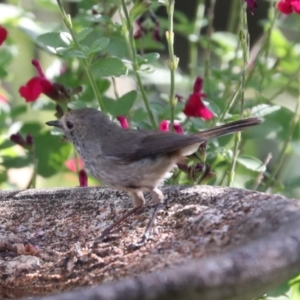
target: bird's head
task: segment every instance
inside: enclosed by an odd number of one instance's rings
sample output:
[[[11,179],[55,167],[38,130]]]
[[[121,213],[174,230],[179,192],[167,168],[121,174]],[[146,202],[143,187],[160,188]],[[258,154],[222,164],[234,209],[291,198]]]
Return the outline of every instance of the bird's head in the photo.
[[[111,123],[118,126],[112,122],[101,112],[95,109],[91,108],[84,108],[70,111],[62,116],[59,120],[50,121],[46,122],[47,125],[56,127],[62,129],[65,135],[69,140],[73,142],[76,147],[82,145],[82,141],[97,138],[93,135],[97,134],[99,136],[103,132],[107,130],[107,124]]]

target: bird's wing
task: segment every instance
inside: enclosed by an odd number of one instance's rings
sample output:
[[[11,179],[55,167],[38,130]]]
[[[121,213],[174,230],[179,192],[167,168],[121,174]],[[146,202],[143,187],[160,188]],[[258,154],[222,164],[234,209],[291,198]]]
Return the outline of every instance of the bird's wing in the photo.
[[[142,130],[138,136],[129,132],[122,137],[118,144],[108,148],[110,149],[109,153],[104,149],[106,155],[113,159],[118,160],[131,161],[137,160],[146,157],[156,155],[162,153],[169,153],[185,147],[197,143],[199,143],[203,140],[198,136],[194,136],[175,133],[169,132],[159,132],[155,131],[153,132],[145,131],[142,135]],[[125,142],[129,147],[124,147]]]
[[[221,125],[221,126],[211,128],[191,135],[187,135],[169,132],[152,131],[142,130],[124,130],[120,135],[120,127],[116,130],[118,138],[117,140],[113,133],[109,133],[111,138],[107,138],[105,143],[102,147],[102,151],[105,156],[120,162],[132,161],[162,153],[169,153],[181,149],[180,154],[186,156],[190,155],[197,149],[197,145],[212,138],[243,130],[249,127],[260,124],[261,120],[257,118],[248,118]],[[195,147],[191,146],[196,143]]]

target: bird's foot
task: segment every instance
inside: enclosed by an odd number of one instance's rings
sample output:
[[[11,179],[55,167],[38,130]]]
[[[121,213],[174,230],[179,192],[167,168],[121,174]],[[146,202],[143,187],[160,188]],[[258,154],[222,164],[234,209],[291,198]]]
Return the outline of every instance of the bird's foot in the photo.
[[[108,242],[115,239],[120,235],[116,234],[115,233],[111,228],[107,228],[105,229],[104,229],[100,236],[94,240],[94,243],[97,244],[104,242]]]
[[[146,244],[149,239],[151,239],[151,236],[149,232],[146,232],[143,236],[139,243],[133,243],[128,246],[127,249],[130,252],[132,252],[138,249]]]

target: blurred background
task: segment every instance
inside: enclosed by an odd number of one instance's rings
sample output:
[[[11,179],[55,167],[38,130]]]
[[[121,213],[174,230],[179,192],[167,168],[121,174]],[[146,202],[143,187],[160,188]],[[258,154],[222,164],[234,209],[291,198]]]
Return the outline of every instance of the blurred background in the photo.
[[[32,58],[38,59],[48,79],[73,88],[83,84],[84,92],[69,107],[80,107],[79,98],[92,107],[93,94],[77,57],[58,55],[50,51],[38,37],[48,32],[58,32],[64,27],[56,1],[41,0],[36,1],[0,1],[0,24],[8,30],[8,38],[0,49],[1,81],[0,92],[2,99],[0,103],[1,125],[0,148],[1,162],[0,185],[2,189],[28,187],[32,179],[33,169],[32,159],[26,154],[27,150],[8,141],[12,133],[32,134],[35,140],[38,163],[37,187],[78,186],[78,172],[77,156],[71,145],[60,136],[51,135],[44,122],[55,118],[55,102],[43,94],[35,101],[27,104],[18,89],[37,73],[31,62]],[[264,191],[279,192],[291,197],[298,197],[300,182],[298,167],[300,150],[299,121],[295,112],[299,96],[298,56],[299,48],[299,16],[295,14],[287,16],[280,15],[276,9],[276,2],[260,0],[253,14],[248,10],[247,16],[250,39],[250,54],[249,67],[254,66],[245,89],[245,113],[264,117],[264,125],[245,133],[241,148],[246,158],[238,160],[233,186],[252,188],[260,175],[264,178],[256,189]],[[175,119],[182,123],[186,132],[192,132],[215,125],[219,120],[208,121],[197,119],[187,121],[182,112],[185,102],[191,93],[196,75],[204,78],[203,92],[207,94],[209,108],[219,117],[226,108],[239,83],[242,66],[242,60],[239,43],[240,16],[237,12],[242,1],[215,1],[212,20],[208,15],[213,1],[175,1],[174,28],[175,35],[174,52],[180,59],[175,78],[176,94],[183,96],[184,100],[178,102]],[[159,59],[142,66],[141,76],[158,123],[170,117],[164,108],[170,87],[169,72],[166,61],[169,57],[168,48],[164,33],[168,28],[166,7],[155,5],[152,11],[159,23],[160,41],[153,41],[150,33],[142,40],[136,40],[138,54],[159,53]],[[121,29],[110,25],[111,32],[104,32],[105,19],[91,17],[108,15],[116,24],[121,22],[114,1],[87,1],[65,2],[65,9],[72,17],[75,32],[91,26],[99,36],[122,37]],[[208,145],[207,161],[216,175],[208,184],[225,185],[231,159],[233,142],[232,138],[225,137]],[[99,78],[100,85],[108,87],[102,90],[108,99],[116,99],[115,85],[120,97],[132,90],[138,90],[130,67],[128,75]],[[146,120],[142,102],[139,95],[133,107],[126,115],[133,128],[151,128]],[[118,47],[112,45],[105,54],[98,54],[100,59],[106,55],[119,57],[124,61],[127,57],[126,43]],[[210,37],[210,78],[206,77],[205,57]],[[239,107],[237,103],[225,118],[226,122],[238,115]],[[189,183],[186,177],[177,174],[169,183]],[[192,45],[196,45],[197,66],[191,65]],[[199,34],[195,39],[196,20],[201,23]],[[89,177],[89,185],[99,185],[95,179]],[[213,34],[208,36],[208,25],[211,21]],[[203,10],[202,19],[198,18],[200,3]],[[291,133],[291,120],[295,123]],[[263,161],[272,157],[264,166]],[[152,25],[146,24],[150,32]]]

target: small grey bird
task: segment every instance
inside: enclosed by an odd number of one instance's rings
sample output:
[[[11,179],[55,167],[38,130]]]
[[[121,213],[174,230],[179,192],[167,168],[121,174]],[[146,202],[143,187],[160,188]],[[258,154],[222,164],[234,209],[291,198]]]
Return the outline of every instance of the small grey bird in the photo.
[[[144,205],[145,201],[143,191],[148,190],[157,204],[152,217],[146,229],[139,246],[146,242],[157,213],[162,206],[164,195],[158,188],[170,173],[174,167],[186,157],[196,152],[201,144],[212,138],[243,130],[249,127],[260,124],[261,120],[257,118],[249,118],[236,121],[189,135],[151,130],[143,130],[123,129],[98,110],[90,108],[84,108],[67,112],[60,120],[46,122],[47,125],[58,127],[62,129],[69,140],[73,143],[84,162],[87,171],[107,185],[118,190],[127,191],[133,198],[134,208],[127,213],[114,223],[103,231],[100,239],[109,234],[111,230]]]

